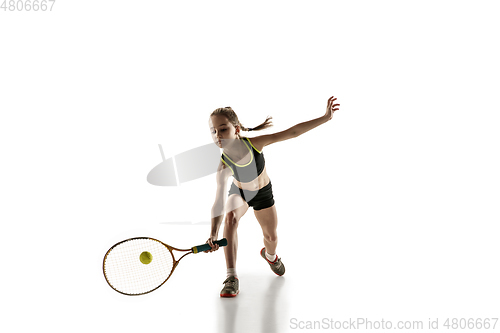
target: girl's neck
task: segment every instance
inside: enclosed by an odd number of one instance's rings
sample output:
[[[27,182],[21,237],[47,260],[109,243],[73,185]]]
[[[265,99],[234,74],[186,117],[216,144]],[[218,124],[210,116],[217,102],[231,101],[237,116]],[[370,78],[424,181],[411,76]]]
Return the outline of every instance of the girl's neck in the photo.
[[[232,147],[228,147],[227,151],[224,151],[225,154],[229,156],[232,160],[238,160],[244,157],[248,153],[248,149],[241,138],[234,140]],[[235,157],[234,159],[231,157]]]

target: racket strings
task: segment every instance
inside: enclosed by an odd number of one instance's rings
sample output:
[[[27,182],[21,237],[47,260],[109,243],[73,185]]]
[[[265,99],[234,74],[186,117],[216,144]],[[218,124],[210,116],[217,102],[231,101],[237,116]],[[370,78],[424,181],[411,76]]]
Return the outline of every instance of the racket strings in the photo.
[[[174,261],[170,250],[160,242],[152,239],[143,238],[145,239],[131,239],[117,245],[109,251],[105,259],[104,266],[104,273],[109,284],[116,290],[123,293],[131,295],[136,295],[146,293],[155,289],[165,282],[172,270]],[[148,264],[143,264],[140,260],[140,254],[145,251],[152,253],[152,261]]]

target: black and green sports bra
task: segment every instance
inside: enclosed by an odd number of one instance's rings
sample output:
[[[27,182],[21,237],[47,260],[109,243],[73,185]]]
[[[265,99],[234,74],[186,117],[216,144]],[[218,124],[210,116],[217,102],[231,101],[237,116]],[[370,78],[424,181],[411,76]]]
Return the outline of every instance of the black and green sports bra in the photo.
[[[265,165],[265,161],[263,153],[259,151],[254,147],[249,138],[242,138],[243,143],[244,143],[250,152],[250,160],[247,164],[243,165],[237,164],[234,162],[224,153],[220,156],[223,163],[231,169],[233,177],[238,181],[243,182],[250,182],[256,178],[261,174],[263,170]]]

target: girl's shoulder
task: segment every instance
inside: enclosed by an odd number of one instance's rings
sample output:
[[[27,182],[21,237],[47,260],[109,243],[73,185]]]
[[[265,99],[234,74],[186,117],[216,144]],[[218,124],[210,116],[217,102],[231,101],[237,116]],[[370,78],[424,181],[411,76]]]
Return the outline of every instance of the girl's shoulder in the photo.
[[[226,179],[233,174],[233,172],[231,168],[227,168],[229,167],[221,160],[217,169],[217,175],[222,177],[225,179]]]
[[[217,171],[220,171],[226,168],[226,166],[224,162],[222,160],[222,155],[217,169]]]
[[[229,172],[233,173],[232,172],[231,168],[228,168],[228,165],[223,160],[221,156],[217,170],[217,172]]]
[[[247,142],[260,154],[262,153],[262,149],[263,149],[261,141],[258,136],[253,138],[244,137],[245,141]]]

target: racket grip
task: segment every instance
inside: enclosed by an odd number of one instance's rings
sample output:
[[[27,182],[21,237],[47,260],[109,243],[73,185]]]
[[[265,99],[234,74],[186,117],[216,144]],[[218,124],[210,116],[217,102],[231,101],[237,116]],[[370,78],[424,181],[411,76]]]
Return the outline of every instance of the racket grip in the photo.
[[[194,254],[201,252],[206,251],[211,249],[210,245],[208,244],[202,244],[204,245],[200,245],[192,247],[192,250]],[[228,239],[224,238],[222,239],[214,242],[212,243],[217,244],[220,246],[227,246],[227,240]]]

